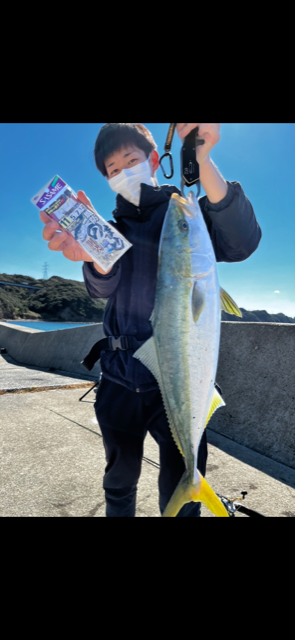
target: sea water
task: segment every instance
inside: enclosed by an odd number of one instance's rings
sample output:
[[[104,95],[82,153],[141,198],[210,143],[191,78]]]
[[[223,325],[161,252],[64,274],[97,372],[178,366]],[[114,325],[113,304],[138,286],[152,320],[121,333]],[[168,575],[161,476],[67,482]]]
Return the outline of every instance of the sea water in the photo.
[[[78,327],[88,326],[96,323],[77,323],[55,322],[33,321],[28,321],[16,320],[18,321],[9,320],[8,323],[23,327],[35,329],[41,331],[52,331],[70,329]]]

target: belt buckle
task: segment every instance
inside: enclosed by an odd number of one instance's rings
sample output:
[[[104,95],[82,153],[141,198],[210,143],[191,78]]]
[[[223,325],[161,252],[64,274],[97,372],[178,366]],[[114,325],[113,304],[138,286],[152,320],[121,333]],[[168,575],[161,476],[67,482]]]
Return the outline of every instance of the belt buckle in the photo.
[[[127,348],[125,338],[124,336],[120,336],[119,338],[116,338],[112,336],[110,339],[111,347],[111,349],[115,351],[118,350],[120,350],[124,351],[128,349]]]

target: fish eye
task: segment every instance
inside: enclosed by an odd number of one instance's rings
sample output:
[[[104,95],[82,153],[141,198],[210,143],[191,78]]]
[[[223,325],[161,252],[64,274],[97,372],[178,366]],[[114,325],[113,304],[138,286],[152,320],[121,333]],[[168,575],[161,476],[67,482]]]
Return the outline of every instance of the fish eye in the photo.
[[[189,229],[189,225],[188,224],[185,220],[181,220],[178,225],[181,231],[187,231]]]

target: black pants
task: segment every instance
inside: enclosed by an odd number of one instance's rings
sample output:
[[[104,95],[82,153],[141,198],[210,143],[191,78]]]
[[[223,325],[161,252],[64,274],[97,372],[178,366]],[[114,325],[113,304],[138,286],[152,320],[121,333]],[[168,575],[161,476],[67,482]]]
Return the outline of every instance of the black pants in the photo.
[[[130,391],[121,385],[116,384],[103,377],[97,395],[95,406],[96,414],[103,437],[107,462],[103,484],[106,498],[106,517],[135,517],[137,486],[141,471],[144,441],[148,431],[159,446],[160,460],[159,487],[159,507],[162,515],[185,470],[184,461],[172,437],[159,390],[143,393],[137,393]],[[204,433],[199,450],[198,468],[202,475],[206,474],[207,450],[206,432]],[[177,517],[200,517],[200,504],[190,503],[182,508]]]

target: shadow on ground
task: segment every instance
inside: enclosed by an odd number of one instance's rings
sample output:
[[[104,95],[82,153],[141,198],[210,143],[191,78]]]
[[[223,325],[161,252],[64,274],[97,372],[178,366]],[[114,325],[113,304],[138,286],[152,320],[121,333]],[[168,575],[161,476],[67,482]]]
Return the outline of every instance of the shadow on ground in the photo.
[[[242,445],[237,443],[224,435],[210,429],[208,429],[207,435],[208,439],[208,443],[216,447],[220,450],[234,458],[256,469],[278,481],[283,483],[295,489],[295,471],[290,467],[288,467],[272,459],[268,458],[257,452]]]

